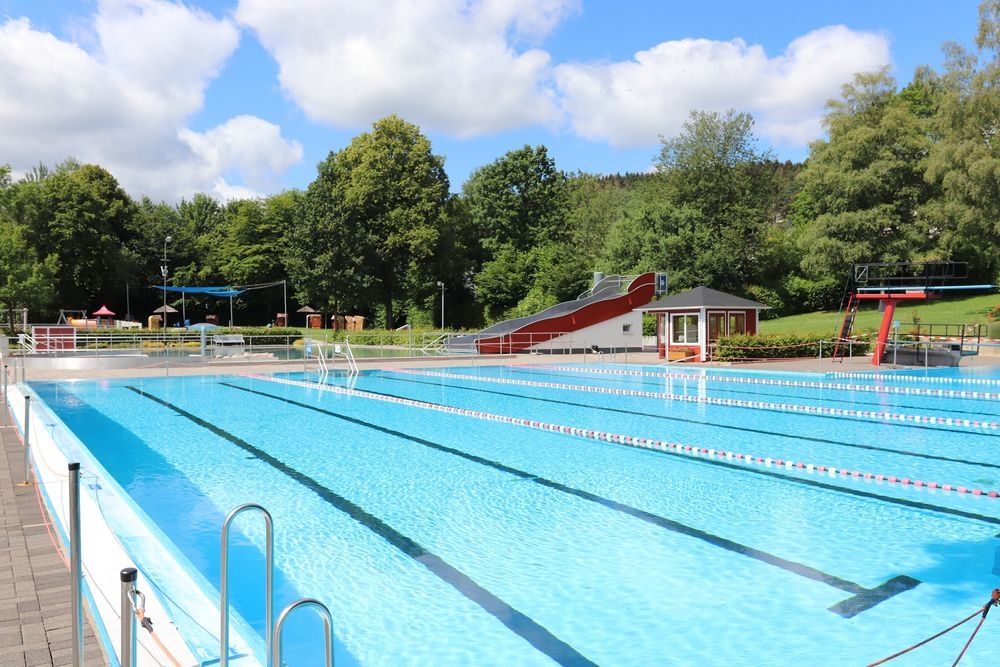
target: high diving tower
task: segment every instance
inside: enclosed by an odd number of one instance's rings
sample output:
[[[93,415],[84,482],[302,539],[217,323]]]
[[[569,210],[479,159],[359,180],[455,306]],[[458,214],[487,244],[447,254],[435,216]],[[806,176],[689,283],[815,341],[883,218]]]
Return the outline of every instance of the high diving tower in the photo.
[[[878,301],[883,315],[871,364],[876,367],[881,364],[892,325],[895,308],[900,301],[937,299],[946,291],[994,289],[994,285],[964,285],[955,283],[968,278],[968,262],[939,261],[935,262],[869,263],[855,264],[845,289],[846,306],[845,313],[835,344],[833,361],[842,360],[848,345],[858,307],[864,301]]]

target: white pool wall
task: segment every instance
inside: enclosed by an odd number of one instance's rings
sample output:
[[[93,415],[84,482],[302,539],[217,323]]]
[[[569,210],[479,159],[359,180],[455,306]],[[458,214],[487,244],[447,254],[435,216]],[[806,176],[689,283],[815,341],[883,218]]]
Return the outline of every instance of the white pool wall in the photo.
[[[164,545],[163,539],[103,468],[93,458],[76,436],[24,385],[10,385],[8,403],[23,439],[25,395],[31,395],[29,443],[35,476],[50,514],[54,519],[65,554],[69,554],[68,534],[69,518],[69,462],[80,462],[80,515],[83,580],[92,614],[100,625],[98,634],[114,664],[120,664],[120,571],[133,566],[138,572],[137,589],[145,595],[146,616],[152,619],[156,635],[174,657],[184,665],[199,665],[207,661],[218,661],[219,603],[207,597],[205,581],[200,583],[191,575],[193,567]],[[211,631],[211,636],[185,639],[161,599],[157,583],[144,576],[142,562],[156,563],[156,581],[169,583],[170,598],[184,602],[182,612],[172,605],[174,612],[188,615],[195,625]],[[264,654],[262,641],[248,642],[245,637],[254,635],[235,614],[230,620],[230,664],[245,667],[261,665],[253,656]],[[146,630],[136,625],[136,665],[154,667],[171,664]],[[123,545],[122,540],[128,543],[129,553]]]

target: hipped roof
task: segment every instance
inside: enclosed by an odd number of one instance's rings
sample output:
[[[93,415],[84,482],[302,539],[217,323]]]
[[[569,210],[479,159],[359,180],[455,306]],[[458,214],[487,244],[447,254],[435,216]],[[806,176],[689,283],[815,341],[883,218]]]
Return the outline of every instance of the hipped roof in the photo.
[[[699,286],[677,294],[668,296],[637,309],[643,312],[672,309],[691,308],[716,308],[767,309],[771,307],[762,303],[703,286]]]

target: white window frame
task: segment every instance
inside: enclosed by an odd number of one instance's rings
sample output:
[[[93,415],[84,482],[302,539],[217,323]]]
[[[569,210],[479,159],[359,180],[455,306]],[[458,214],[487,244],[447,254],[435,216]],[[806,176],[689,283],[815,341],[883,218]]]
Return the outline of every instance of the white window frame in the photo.
[[[698,314],[694,313],[681,313],[679,314],[671,314],[670,327],[671,332],[670,345],[700,345],[700,319]],[[693,332],[693,339],[687,335]]]

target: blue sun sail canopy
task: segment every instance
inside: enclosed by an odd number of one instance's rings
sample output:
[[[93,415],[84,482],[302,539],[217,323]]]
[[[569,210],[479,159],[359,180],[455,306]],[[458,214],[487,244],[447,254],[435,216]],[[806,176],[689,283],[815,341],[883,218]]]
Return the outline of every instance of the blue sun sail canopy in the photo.
[[[192,294],[199,294],[218,297],[231,297],[238,296],[247,291],[246,288],[236,288],[227,286],[215,287],[172,286],[153,285],[153,287],[162,291],[179,293],[187,295]]]

